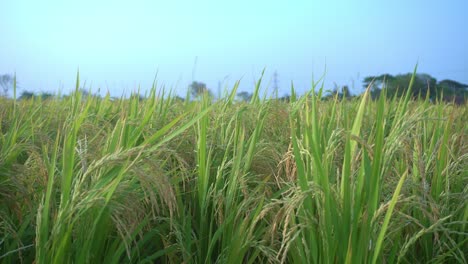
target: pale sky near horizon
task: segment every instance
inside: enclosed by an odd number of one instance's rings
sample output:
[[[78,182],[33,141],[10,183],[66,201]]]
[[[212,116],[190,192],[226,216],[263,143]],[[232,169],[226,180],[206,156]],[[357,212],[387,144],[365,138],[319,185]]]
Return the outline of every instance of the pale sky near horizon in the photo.
[[[260,76],[262,69],[266,68],[264,87],[271,86],[273,73],[277,71],[281,95],[288,93],[291,80],[299,92],[309,90],[313,75],[316,80],[323,74],[326,66],[325,84],[329,89],[335,85],[350,85],[355,93],[362,91],[361,82],[365,76],[387,73],[394,74],[412,72],[415,64],[419,63],[418,72],[430,74],[439,80],[451,79],[468,84],[468,24],[467,19],[468,1],[402,0],[387,1],[369,0],[347,1],[330,0],[292,1],[148,1],[140,0],[124,1],[0,0],[0,74],[16,72],[21,90],[56,92],[59,88],[66,92],[73,88],[78,67],[86,88],[109,90],[115,97],[140,86],[142,90],[150,88],[156,73],[159,86],[175,89],[177,93],[184,94],[191,80],[203,81],[216,93],[219,80],[230,87],[241,78],[241,90],[251,91],[254,80]]]

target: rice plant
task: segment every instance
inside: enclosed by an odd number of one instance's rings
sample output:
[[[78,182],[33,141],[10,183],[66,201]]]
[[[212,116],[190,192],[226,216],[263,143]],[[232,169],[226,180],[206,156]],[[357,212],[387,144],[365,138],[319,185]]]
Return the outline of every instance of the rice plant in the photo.
[[[239,82],[218,101],[205,94],[194,100],[179,101],[172,95],[154,85],[142,101],[137,94],[112,101],[109,94],[103,98],[81,93],[78,75],[76,89],[70,96],[21,100],[0,98],[0,263],[350,263],[466,263],[468,243],[468,127],[467,106],[411,98],[411,82],[405,96],[388,98],[384,92],[373,102],[368,91],[353,99],[322,100],[323,82],[315,82],[306,94],[298,97],[292,84],[290,102],[262,97],[261,79],[257,82],[250,102],[235,101]]]

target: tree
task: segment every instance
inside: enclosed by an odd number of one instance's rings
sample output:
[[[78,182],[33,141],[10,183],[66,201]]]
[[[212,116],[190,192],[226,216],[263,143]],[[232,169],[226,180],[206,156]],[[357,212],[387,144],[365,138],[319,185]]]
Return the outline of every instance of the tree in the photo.
[[[448,100],[448,98],[456,98],[457,102],[461,100],[460,98],[466,98],[468,95],[468,90],[467,92],[468,85],[451,80],[445,80],[438,82],[435,78],[428,74],[420,73],[422,74],[416,74],[414,80],[411,92],[412,98],[425,97],[428,93],[431,100],[440,99]],[[388,97],[396,96],[400,97],[405,95],[406,93],[413,75],[412,73],[407,73],[394,76],[389,74],[385,74],[378,76],[369,76],[364,79],[363,83],[365,88],[371,85],[371,94],[372,98],[378,97],[382,89],[386,89]]]
[[[8,92],[9,89],[13,87],[14,78],[11,75],[7,74],[3,74],[5,75],[0,75],[0,86],[2,90],[2,94],[5,96],[7,96]]]
[[[277,99],[280,101],[282,101],[288,103],[291,101],[291,96],[289,94],[285,94],[281,97]]]
[[[212,95],[211,91],[207,88],[206,84],[202,82],[193,81],[189,86],[189,91],[190,89],[191,94],[194,98],[198,97],[204,94],[206,94],[210,96],[212,96]]]
[[[53,98],[53,94],[48,92],[43,92],[38,96],[41,97],[42,100],[48,100]]]
[[[326,95],[322,98],[324,99],[327,100],[334,98],[336,96],[340,99],[346,98],[348,99],[352,97],[350,93],[349,86],[345,85],[339,88],[338,89],[338,85],[335,84],[335,86],[333,90],[328,90]]]
[[[419,95],[424,96],[425,96],[428,92],[431,97],[434,97],[438,95],[440,90],[437,86],[437,79],[428,74],[417,74],[415,80],[416,78],[415,83],[413,86],[413,97],[415,97]]]
[[[443,100],[449,102],[453,102],[460,105],[465,103],[467,101],[468,97],[468,85],[466,84],[460,83],[456,81],[455,81],[447,79],[440,81],[438,84],[438,88],[442,91],[443,95]]]
[[[251,100],[252,96],[253,96],[252,93],[246,92],[247,91],[243,91],[238,93],[237,92],[237,97],[241,100],[246,102]]]
[[[27,91],[23,91],[20,96],[19,99],[19,100],[30,99],[35,97],[35,94],[32,92]]]
[[[456,93],[463,93],[468,87],[468,85],[466,84],[459,83],[459,82],[447,79],[446,79],[439,82],[438,85],[439,86],[446,91],[450,91]]]
[[[393,76],[389,74],[383,74],[379,76],[369,76],[365,78],[363,82],[364,88],[370,87],[372,99],[379,96],[382,89],[386,89],[389,97],[397,96],[400,97],[406,94],[408,87],[413,75],[412,73],[407,73]],[[434,98],[437,94],[437,80],[428,74],[416,74],[413,84],[411,94],[412,98],[417,98],[419,96],[425,96],[429,92],[430,96]]]
[[[173,97],[173,100],[176,102],[184,102],[185,100],[186,99],[182,97],[177,95]]]

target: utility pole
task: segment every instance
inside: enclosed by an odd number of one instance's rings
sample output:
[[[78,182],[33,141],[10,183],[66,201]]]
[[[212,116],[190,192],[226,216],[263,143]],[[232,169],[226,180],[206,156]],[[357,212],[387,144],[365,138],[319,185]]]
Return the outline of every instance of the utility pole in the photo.
[[[278,85],[279,81],[278,80],[278,76],[277,71],[275,71],[273,77],[273,83],[274,95],[277,100],[278,98]]]
[[[218,99],[221,99],[222,95],[222,87],[223,83],[225,86],[226,84],[225,85],[226,81],[229,77],[229,75],[226,75],[223,79],[222,81],[218,81],[218,92],[217,90],[218,95]]]

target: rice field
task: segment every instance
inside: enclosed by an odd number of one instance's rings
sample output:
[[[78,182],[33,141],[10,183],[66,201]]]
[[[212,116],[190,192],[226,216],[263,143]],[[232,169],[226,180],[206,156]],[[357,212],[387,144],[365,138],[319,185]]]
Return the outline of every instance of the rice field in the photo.
[[[269,99],[261,96],[259,80],[250,102],[236,101],[238,83],[218,101],[205,96],[191,101],[181,101],[154,86],[143,101],[137,95],[113,100],[108,96],[102,98],[82,94],[78,77],[76,92],[67,97],[56,96],[48,101],[37,98],[22,100],[0,98],[0,263],[468,263],[468,107],[464,105],[410,99],[409,92],[402,98],[386,98],[384,91],[378,100],[370,100],[368,91],[358,98],[321,100],[322,84],[314,83],[307,94],[297,97],[292,86],[290,102]]]

